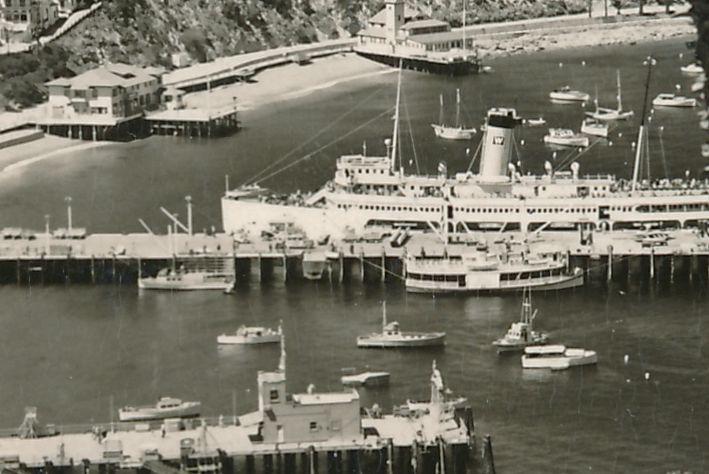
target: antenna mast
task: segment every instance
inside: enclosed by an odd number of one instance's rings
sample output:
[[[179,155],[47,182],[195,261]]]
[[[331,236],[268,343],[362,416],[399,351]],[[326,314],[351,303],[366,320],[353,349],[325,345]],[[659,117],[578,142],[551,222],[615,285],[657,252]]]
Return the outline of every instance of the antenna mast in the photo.
[[[645,122],[647,111],[647,104],[652,67],[657,62],[652,56],[648,56],[644,63],[647,65],[647,73],[644,96],[642,113],[636,146],[636,151],[631,189],[634,193],[636,189],[643,146],[643,142],[645,135]]]
[[[397,87],[397,94],[396,99],[394,128],[392,140],[392,154],[390,163],[392,174],[395,169],[395,163],[398,150],[399,121],[400,119],[399,112],[401,89],[402,67],[402,62],[400,59],[399,66],[399,71]]]

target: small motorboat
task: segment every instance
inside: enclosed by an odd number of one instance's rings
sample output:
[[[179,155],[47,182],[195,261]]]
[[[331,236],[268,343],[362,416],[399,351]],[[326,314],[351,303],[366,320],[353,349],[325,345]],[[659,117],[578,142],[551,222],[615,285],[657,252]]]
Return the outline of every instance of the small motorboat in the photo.
[[[528,127],[536,127],[545,125],[547,123],[545,119],[541,117],[537,117],[539,118],[533,118],[525,119],[523,120],[523,124]]]
[[[446,333],[442,332],[404,332],[400,331],[398,322],[387,323],[386,310],[386,306],[383,302],[383,311],[382,332],[357,337],[357,347],[364,348],[399,348],[420,347],[441,346],[445,344]]]
[[[585,147],[589,147],[589,140],[588,136],[575,133],[570,129],[550,128],[548,134],[544,136],[544,143],[564,146]]]
[[[634,240],[640,243],[644,247],[665,246],[673,238],[665,232],[653,231],[648,230],[648,231],[639,232],[639,233],[635,235]]]
[[[354,369],[343,369],[344,374],[341,378],[341,384],[349,386],[377,386],[389,384],[390,373],[383,371],[366,371],[357,373]]]
[[[695,98],[681,96],[670,93],[661,93],[653,99],[652,104],[656,107],[694,107],[698,104]]]
[[[704,69],[703,68],[699,63],[695,62],[687,65],[681,66],[680,70],[682,71],[680,72],[690,75],[696,75],[704,73]]]
[[[168,290],[177,291],[200,290],[212,290],[229,291],[233,289],[235,283],[233,274],[218,272],[212,272],[197,270],[193,271],[189,271],[181,269],[170,269],[166,268],[159,271],[155,277],[141,277],[137,280],[139,289],[150,290]]]
[[[277,331],[275,331],[269,328],[259,327],[251,327],[242,325],[234,334],[222,334],[217,337],[218,344],[256,344],[279,343],[282,337],[282,330],[280,324]]]
[[[303,275],[305,279],[312,280],[320,280],[327,266],[327,256],[325,252],[304,252],[302,263]]]
[[[171,418],[186,418],[199,416],[201,407],[201,402],[191,401],[183,401],[177,398],[163,397],[154,405],[150,406],[136,406],[138,407],[127,406],[119,409],[119,421],[140,421],[155,420]]]
[[[590,94],[576,90],[572,90],[568,85],[558,89],[556,89],[549,93],[549,98],[556,101],[565,102],[587,102],[590,98]]]
[[[522,350],[527,346],[536,345],[545,345],[549,339],[547,334],[533,330],[533,322],[537,314],[537,310],[532,310],[531,293],[526,288],[523,299],[520,322],[513,322],[506,334],[501,338],[495,340],[492,344],[497,347],[498,352],[506,352]]]
[[[573,366],[597,364],[597,355],[595,351],[578,348],[568,348],[563,345],[549,345],[547,346],[529,346],[524,349],[525,353],[521,358],[522,367],[526,369],[540,369],[563,370]]]
[[[609,127],[607,123],[589,117],[583,120],[581,126],[580,132],[584,134],[605,138],[608,138]]]

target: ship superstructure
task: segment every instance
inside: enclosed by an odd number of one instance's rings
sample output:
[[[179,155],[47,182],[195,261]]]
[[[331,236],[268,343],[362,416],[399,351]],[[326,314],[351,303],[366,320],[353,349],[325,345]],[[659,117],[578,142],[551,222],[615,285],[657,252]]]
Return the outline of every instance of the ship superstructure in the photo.
[[[658,185],[638,182],[636,172],[634,181],[619,180],[610,175],[580,176],[578,162],[572,163],[567,171],[554,171],[548,162],[543,175],[521,175],[512,162],[514,130],[521,122],[514,109],[495,108],[488,111],[478,174],[463,172],[448,176],[443,166],[435,176],[407,174],[401,166],[397,167],[397,133],[387,143],[387,156],[347,155],[338,157],[334,179],[309,196],[285,199],[270,195],[262,188],[251,186],[226,192],[222,200],[223,225],[226,232],[244,231],[261,232],[275,223],[297,224],[310,238],[319,239],[328,236],[339,238],[362,233],[372,226],[409,227],[450,233],[473,231],[531,231],[583,229],[616,229],[652,227],[688,227],[709,219],[709,187],[706,181],[665,181]],[[398,126],[398,112],[395,118],[395,130]]]

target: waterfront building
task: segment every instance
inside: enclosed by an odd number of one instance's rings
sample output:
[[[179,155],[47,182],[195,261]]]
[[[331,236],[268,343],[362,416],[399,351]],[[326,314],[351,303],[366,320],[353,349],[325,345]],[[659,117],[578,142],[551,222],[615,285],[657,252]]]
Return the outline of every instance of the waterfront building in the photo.
[[[112,127],[141,118],[145,112],[159,108],[162,70],[158,68],[144,68],[118,63],[106,65],[87,71],[72,78],[60,78],[47,82],[48,100],[46,117],[38,123],[45,128],[47,132],[81,138],[95,138],[96,134],[103,135],[110,130],[105,127]],[[98,127],[90,130],[90,136],[85,133],[83,126]]]
[[[473,39],[465,37],[463,31],[452,31],[448,23],[427,17],[412,9],[407,8],[402,0],[387,0],[385,8],[369,20],[368,27],[358,33],[358,42],[354,50],[359,54],[373,60],[396,66],[401,62],[405,68],[450,74],[463,74],[478,71],[480,65],[467,54],[473,47]]]

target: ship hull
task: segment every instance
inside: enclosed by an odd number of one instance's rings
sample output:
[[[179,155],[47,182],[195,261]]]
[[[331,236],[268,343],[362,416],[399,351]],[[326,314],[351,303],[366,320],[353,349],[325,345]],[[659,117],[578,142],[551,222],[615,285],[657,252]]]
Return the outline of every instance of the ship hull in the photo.
[[[201,403],[195,402],[178,408],[172,409],[158,409],[154,407],[145,407],[134,410],[127,410],[123,409],[119,410],[119,420],[123,422],[157,420],[169,418],[187,418],[200,416]]]
[[[406,279],[406,291],[412,293],[456,293],[479,292],[504,292],[529,290],[534,291],[552,291],[570,289],[584,285],[584,277],[582,271],[572,275],[568,275],[561,278],[532,280],[509,281],[503,285],[499,283],[497,285],[483,286],[477,286],[473,284],[461,287],[442,285],[438,282],[417,280]]]
[[[202,283],[192,282],[179,282],[163,281],[156,279],[147,278],[139,280],[139,289],[150,290],[173,291],[193,291],[216,290],[224,291],[229,290],[233,287],[233,283],[225,281],[201,282]]]
[[[430,347],[443,346],[445,343],[445,334],[437,334],[429,337],[412,340],[392,340],[369,338],[358,338],[357,345],[360,348],[411,348]]]
[[[426,72],[443,75],[458,76],[474,74],[480,73],[482,69],[479,62],[471,60],[446,62],[423,57],[415,57],[403,55],[389,54],[380,53],[356,49],[355,52],[359,55],[370,60],[398,68],[400,64],[402,68],[412,70]]]

